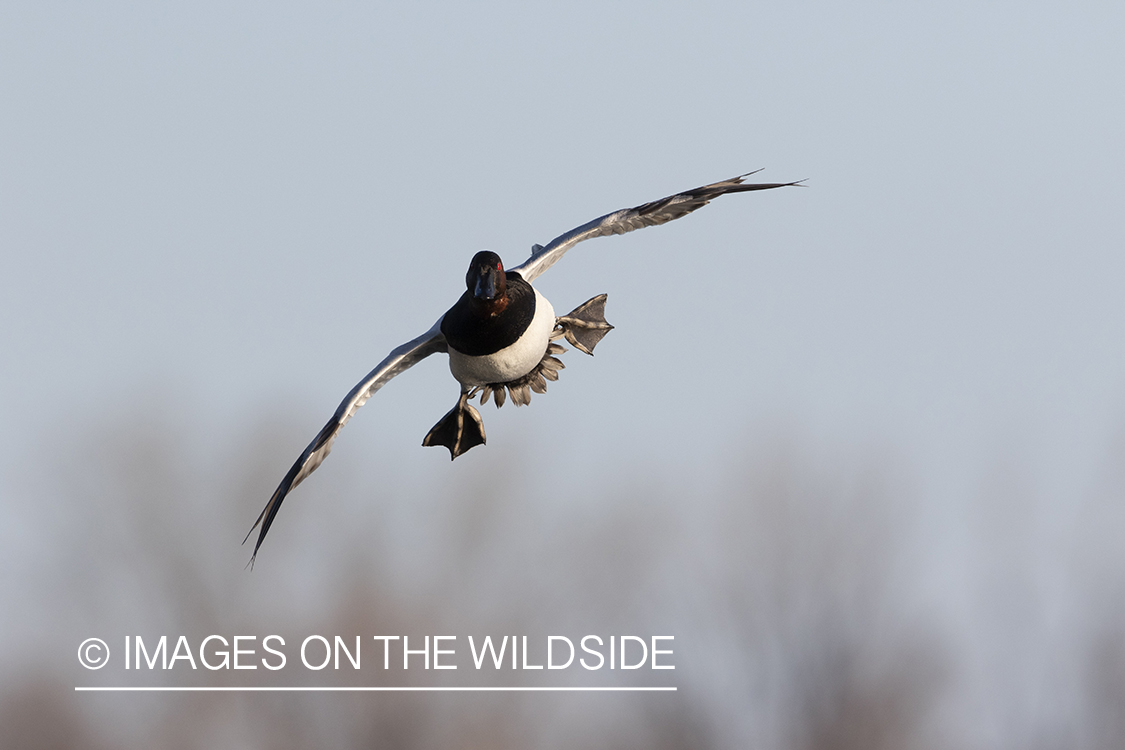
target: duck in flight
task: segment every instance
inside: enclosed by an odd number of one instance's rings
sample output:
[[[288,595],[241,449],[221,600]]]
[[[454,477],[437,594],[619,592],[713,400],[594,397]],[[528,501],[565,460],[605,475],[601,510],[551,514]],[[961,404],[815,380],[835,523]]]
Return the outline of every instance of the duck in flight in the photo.
[[[566,351],[555,339],[563,338],[576,348],[588,354],[613,327],[604,320],[605,293],[592,298],[565,315],[557,317],[551,305],[531,284],[570,248],[587,239],[629,232],[679,219],[725,194],[792,186],[800,183],[744,183],[749,173],[602,216],[561,235],[544,246],[534,245],[527,261],[506,271],[499,256],[486,250],[475,254],[467,270],[465,293],[427,332],[396,348],[346,395],[334,414],[287,472],[246,537],[261,527],[251,560],[252,564],[286,496],[325,460],[341,428],[374,393],[396,376],[434,353],[448,353],[450,369],[461,390],[457,404],[425,435],[423,446],[445,446],[453,459],[486,441],[480,413],[468,402],[479,395],[481,406],[492,398],[499,409],[509,396],[518,407],[530,403],[530,392],[545,393],[547,380],[556,381],[563,364],[555,355]]]

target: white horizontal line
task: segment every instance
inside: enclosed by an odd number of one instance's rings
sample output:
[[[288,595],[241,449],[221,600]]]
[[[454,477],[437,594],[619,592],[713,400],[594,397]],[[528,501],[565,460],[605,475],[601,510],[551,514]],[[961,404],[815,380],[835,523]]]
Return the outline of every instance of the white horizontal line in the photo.
[[[601,687],[595,686],[561,687],[483,686],[467,686],[463,687],[449,686],[422,687],[416,686],[244,686],[188,687],[151,686],[139,687],[120,687],[76,686],[74,691],[123,692],[584,692],[635,692],[678,691],[676,686],[644,687]]]

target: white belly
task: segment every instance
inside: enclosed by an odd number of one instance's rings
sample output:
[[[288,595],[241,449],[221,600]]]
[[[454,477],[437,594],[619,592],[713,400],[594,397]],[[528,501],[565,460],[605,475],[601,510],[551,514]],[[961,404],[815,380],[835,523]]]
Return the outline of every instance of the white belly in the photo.
[[[452,374],[461,383],[468,386],[477,386],[492,383],[506,383],[524,376],[539,364],[546,351],[556,320],[553,307],[538,291],[534,289],[536,302],[535,313],[532,323],[517,341],[493,354],[478,356],[465,355],[449,348],[449,363]]]

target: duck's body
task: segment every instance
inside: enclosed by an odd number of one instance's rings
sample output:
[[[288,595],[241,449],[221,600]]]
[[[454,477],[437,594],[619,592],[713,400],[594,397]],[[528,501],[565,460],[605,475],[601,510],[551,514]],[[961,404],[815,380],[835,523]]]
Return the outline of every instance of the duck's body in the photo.
[[[442,317],[441,330],[449,348],[450,369],[454,377],[463,385],[474,386],[510,382],[526,375],[541,361],[556,324],[554,309],[547,300],[518,274],[510,272],[505,274],[508,303],[496,312],[475,303],[476,298],[468,292]]]
[[[546,379],[556,380],[563,365],[554,355],[566,350],[550,340],[565,335],[575,341],[572,326],[581,322],[596,330],[598,340],[613,327],[605,321],[602,309],[580,322],[576,317],[584,306],[566,316],[556,317],[552,305],[517,272],[505,272],[499,255],[483,250],[472,259],[466,278],[467,291],[438,323],[450,358],[450,371],[461,385],[461,395],[456,406],[424,437],[423,446],[446,446],[453,459],[475,446],[487,442],[479,412],[467,402],[479,392],[482,406],[494,394],[497,407],[504,405],[506,390],[517,406],[529,404],[531,391],[546,393]],[[595,339],[585,351],[591,354]]]
[[[552,305],[530,284],[573,246],[589,238],[618,234],[680,218],[724,194],[790,186],[798,183],[743,184],[744,175],[605,215],[556,238],[546,246],[534,245],[529,260],[506,272],[498,255],[484,250],[474,256],[466,276],[467,291],[427,332],[392,351],[389,356],[349,393],[330,420],[300,456],[278,486],[251,531],[262,525],[253,556],[259,549],[285,496],[316,468],[328,454],[339,431],[361,405],[393,377],[434,353],[447,352],[451,372],[462,388],[457,404],[426,436],[422,445],[448,447],[453,458],[486,441],[480,414],[467,402],[479,394],[482,405],[492,396],[498,408],[504,404],[506,390],[518,406],[530,403],[530,392],[545,393],[547,380],[557,380],[562,364],[554,355],[566,350],[553,340],[562,337],[588,355],[612,327],[604,319],[605,294],[594,297],[564,316],[556,316]]]

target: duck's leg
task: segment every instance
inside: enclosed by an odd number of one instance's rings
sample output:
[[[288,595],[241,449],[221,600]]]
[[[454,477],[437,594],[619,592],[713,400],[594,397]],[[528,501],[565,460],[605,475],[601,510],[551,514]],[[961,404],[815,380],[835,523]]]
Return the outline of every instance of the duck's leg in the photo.
[[[473,391],[463,390],[456,406],[441,419],[429,432],[423,440],[423,446],[446,446],[451,454],[451,460],[464,453],[475,446],[485,444],[486,440],[482,420],[477,410],[467,402]]]
[[[601,294],[587,301],[568,314],[557,318],[556,325],[570,343],[580,350],[592,355],[595,345],[614,327],[605,320],[604,314],[607,295]]]

